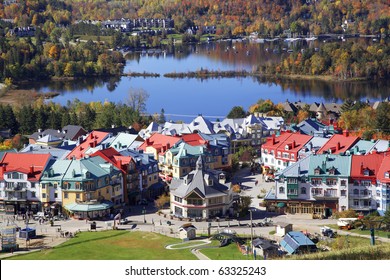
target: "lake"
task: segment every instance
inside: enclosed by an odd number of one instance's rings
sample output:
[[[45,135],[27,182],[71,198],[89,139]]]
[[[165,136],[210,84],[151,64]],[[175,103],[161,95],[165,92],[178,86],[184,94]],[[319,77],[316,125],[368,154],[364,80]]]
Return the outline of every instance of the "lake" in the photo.
[[[375,101],[385,99],[389,94],[389,82],[376,83],[364,82],[331,82],[307,80],[277,80],[271,81],[264,78],[255,78],[251,77],[243,78],[197,79],[175,79],[162,77],[165,73],[194,71],[202,69],[215,70],[246,70],[251,71],[254,66],[271,61],[279,61],[282,56],[288,56],[288,51],[300,51],[306,48],[321,47],[321,42],[316,41],[287,43],[274,42],[258,43],[225,41],[186,46],[175,46],[164,51],[160,50],[152,50],[127,54],[127,60],[124,72],[142,72],[159,73],[161,77],[126,77],[103,79],[85,79],[73,81],[63,81],[29,84],[28,87],[44,92],[53,91],[61,93],[53,101],[65,105],[68,101],[76,98],[84,102],[97,101],[108,101],[125,103],[129,92],[133,89],[143,89],[150,94],[147,104],[148,113],[159,113],[163,107],[167,118],[174,120],[189,120],[200,113],[212,119],[225,117],[233,106],[240,105],[246,110],[259,99],[270,99],[275,103],[290,101],[300,101],[308,103],[319,102],[341,102],[348,97],[355,99]]]

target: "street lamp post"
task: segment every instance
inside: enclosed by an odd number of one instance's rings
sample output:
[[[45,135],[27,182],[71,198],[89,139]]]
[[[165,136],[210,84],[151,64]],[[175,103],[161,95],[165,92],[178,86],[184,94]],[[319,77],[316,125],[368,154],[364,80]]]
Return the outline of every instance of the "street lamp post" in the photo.
[[[251,229],[251,251],[253,255],[253,229],[252,214],[252,210],[249,210],[250,215]]]
[[[146,223],[146,216],[145,218],[146,211],[145,207],[143,207],[143,211],[142,212],[144,216],[144,223]]]

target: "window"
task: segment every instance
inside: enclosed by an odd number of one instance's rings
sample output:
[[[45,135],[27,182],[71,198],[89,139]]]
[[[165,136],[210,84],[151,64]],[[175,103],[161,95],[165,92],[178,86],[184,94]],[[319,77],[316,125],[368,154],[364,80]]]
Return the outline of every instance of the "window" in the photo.
[[[331,185],[332,186],[337,184],[337,180],[335,179],[326,179],[326,185]]]
[[[106,194],[109,194],[109,188],[106,188]]]
[[[316,168],[315,170],[314,168],[314,174],[316,175],[320,175],[321,171],[321,169],[320,168]]]
[[[295,155],[293,154],[291,154],[291,159],[294,160],[295,160]]]
[[[176,202],[182,203],[182,198],[181,198],[177,196],[175,196],[174,199]]]
[[[43,190],[46,189],[46,184],[42,184],[42,188]]]
[[[58,198],[58,193],[55,192],[54,194],[54,198]]]
[[[303,187],[301,189],[301,194],[306,194],[306,189],[307,188]]]
[[[342,186],[346,186],[346,180],[341,180],[340,185]]]
[[[359,190],[358,189],[354,189],[353,192],[354,195],[359,195]]]
[[[64,199],[68,199],[68,193],[64,193]]]
[[[297,178],[288,178],[287,181],[288,184],[297,184],[298,182]]]
[[[388,179],[389,177],[389,172],[385,172],[384,175],[384,177]]]
[[[346,190],[341,190],[340,195],[344,197],[346,196]]]
[[[7,176],[8,179],[12,179],[12,174],[8,173]]]
[[[36,192],[32,191],[34,192],[31,192],[31,197],[34,198],[36,197]]]
[[[43,199],[46,198],[46,193],[42,193],[42,197]]]
[[[359,200],[353,200],[353,205],[357,207],[359,206]]]
[[[298,190],[294,188],[288,188],[287,193],[289,195],[297,195],[298,194]]]
[[[285,192],[285,188],[283,187],[279,187],[279,193],[284,193]]]
[[[311,184],[314,185],[318,185],[322,184],[322,180],[318,178],[315,178],[311,179]]]
[[[283,153],[283,158],[287,158],[288,160],[289,156],[289,153]]]
[[[78,192],[76,195],[76,199],[80,199],[80,194]]]

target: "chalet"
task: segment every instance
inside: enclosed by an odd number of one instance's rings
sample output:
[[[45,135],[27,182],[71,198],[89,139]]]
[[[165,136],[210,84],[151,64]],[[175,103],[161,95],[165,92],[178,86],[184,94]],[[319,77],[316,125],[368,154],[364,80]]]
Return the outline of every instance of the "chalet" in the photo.
[[[39,182],[43,172],[51,158],[51,154],[29,154],[5,153],[0,163],[0,189],[2,190],[0,193],[0,211],[4,211],[5,207],[13,209],[15,214],[19,212],[25,213],[25,212],[30,210],[34,212],[41,211],[43,205],[41,204],[46,202],[48,193],[45,189],[41,189]]]
[[[217,175],[213,172],[206,170],[201,157],[199,157],[196,163],[196,169],[181,179],[172,180],[170,187],[171,203],[171,210],[177,217],[192,218],[201,218],[206,219],[214,217],[220,217],[233,214],[233,197],[231,187],[230,188],[231,183],[226,183],[223,172]]]
[[[265,165],[278,170],[282,170],[293,163],[298,161],[298,154],[300,150],[304,149],[305,145],[314,137],[311,136],[293,133],[288,133],[286,132],[277,137],[274,135],[267,140],[267,142],[262,145],[261,152],[261,161]]]

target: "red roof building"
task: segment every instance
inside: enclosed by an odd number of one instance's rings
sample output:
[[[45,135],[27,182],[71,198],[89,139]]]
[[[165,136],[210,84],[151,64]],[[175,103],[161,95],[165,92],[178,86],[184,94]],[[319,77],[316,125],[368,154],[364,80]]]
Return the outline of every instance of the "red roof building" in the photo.
[[[180,141],[181,141],[181,137],[163,135],[158,133],[154,133],[151,137],[145,140],[144,143],[140,145],[138,149],[142,150],[146,153],[150,153],[153,154],[155,159],[158,160],[158,155],[163,154],[168,150],[174,145]]]
[[[262,146],[262,161],[265,165],[270,166],[276,169],[283,169],[289,165],[290,163],[297,162],[298,158],[298,152],[305,147],[305,146],[314,136],[305,135],[297,133],[291,133],[283,133],[279,136],[272,135]]]
[[[4,180],[4,174],[13,172],[17,172],[27,174],[27,180],[33,182],[38,182],[42,174],[42,173],[51,157],[51,154],[36,154],[20,153],[22,154],[16,153],[6,153],[0,163],[0,180]]]
[[[382,162],[384,158],[384,153],[379,153],[373,152],[375,153],[364,155],[352,155],[351,168],[351,176],[350,174],[352,180],[356,186],[362,185],[362,181],[371,181],[372,185],[376,185],[376,181],[378,176],[380,175],[379,172]]]
[[[335,134],[330,138],[328,142],[327,142],[319,149],[317,153],[320,154],[329,153],[334,154],[338,154],[346,152],[348,150],[360,140],[360,137],[350,136],[348,131],[344,131],[343,134]]]
[[[94,148],[97,146],[109,136],[109,133],[97,131],[92,131],[82,143],[74,148],[68,155],[67,158],[70,159],[80,159],[84,157],[86,153],[90,148]]]
[[[130,156],[123,156],[112,147],[106,149],[97,151],[89,156],[91,157],[98,156],[111,163],[121,170],[122,174],[124,190],[123,191],[125,203],[129,203],[129,194],[139,187],[137,182],[138,178],[138,175],[135,175],[136,169],[136,165],[133,158]],[[130,176],[129,173],[133,173]]]

